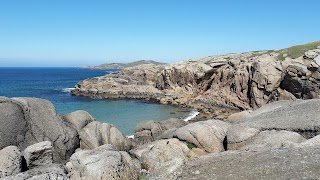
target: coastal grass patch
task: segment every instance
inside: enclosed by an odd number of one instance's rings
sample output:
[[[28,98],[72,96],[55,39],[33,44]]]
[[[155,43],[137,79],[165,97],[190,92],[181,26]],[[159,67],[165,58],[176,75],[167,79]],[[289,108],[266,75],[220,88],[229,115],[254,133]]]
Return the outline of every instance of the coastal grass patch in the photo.
[[[190,142],[187,142],[186,140],[186,144],[189,149],[197,148],[198,147],[194,144]]]
[[[148,174],[146,173],[141,173],[139,176],[139,180],[143,180],[146,179],[146,178]]]
[[[316,49],[319,45],[320,47],[320,41],[315,41],[317,42],[313,42],[306,44],[293,46],[288,48],[284,49],[278,51],[279,54],[277,58],[280,61],[284,61],[286,57],[288,57],[293,58],[291,59],[297,58],[304,55],[305,52],[309,50]]]

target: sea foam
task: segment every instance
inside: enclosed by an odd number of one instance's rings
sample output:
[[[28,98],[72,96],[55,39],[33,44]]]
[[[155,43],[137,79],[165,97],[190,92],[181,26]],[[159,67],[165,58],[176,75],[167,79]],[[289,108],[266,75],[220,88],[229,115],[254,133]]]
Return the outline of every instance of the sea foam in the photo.
[[[200,114],[198,111],[194,110],[192,111],[191,111],[189,115],[185,118],[184,117],[184,121],[186,121],[186,122],[194,118],[199,114]]]
[[[76,88],[65,88],[61,90],[63,91],[61,92],[69,93],[74,89]]]

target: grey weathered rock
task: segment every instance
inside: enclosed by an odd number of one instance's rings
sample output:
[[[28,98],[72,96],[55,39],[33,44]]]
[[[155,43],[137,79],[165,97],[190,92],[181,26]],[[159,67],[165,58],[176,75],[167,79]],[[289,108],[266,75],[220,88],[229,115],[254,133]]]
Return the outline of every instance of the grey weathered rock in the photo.
[[[23,154],[27,164],[28,168],[32,168],[37,166],[41,166],[51,164],[53,163],[53,150],[52,143],[49,141],[45,141],[43,142],[37,143],[29,146],[25,149]]]
[[[248,111],[243,111],[236,113],[232,114],[229,116],[228,117],[226,120],[226,121],[231,123],[235,122],[239,122],[244,121],[248,116],[249,118],[249,116],[252,111],[250,110],[246,110]]]
[[[178,175],[179,171],[181,168],[185,163],[185,161],[181,159],[173,159],[173,160],[162,163],[163,164],[159,167],[158,167],[146,177],[146,179],[151,180],[168,180],[172,179]]]
[[[219,120],[206,120],[208,121],[203,121],[190,124],[187,125],[178,129],[173,133],[173,137],[175,137],[181,140],[186,141],[193,144],[207,152],[211,153],[215,153],[225,151],[225,146],[226,142],[224,142],[226,137],[228,126],[229,128],[230,124]]]
[[[22,155],[18,147],[14,146],[9,146],[7,147],[6,147],[1,150],[0,151],[0,178],[6,177],[7,176],[11,176],[20,173],[22,169]]]
[[[179,128],[188,124],[188,123],[182,120],[174,118],[170,119],[156,122],[157,121],[148,121],[142,122],[137,125],[135,129],[134,140],[133,140],[136,145],[140,145],[151,142],[155,140],[161,139],[163,134],[169,132],[168,130]]]
[[[313,99],[311,100],[283,101],[274,102],[262,107],[251,113],[250,112],[250,117],[246,119],[246,121],[239,123],[239,125],[257,129],[262,130],[282,130],[293,131],[298,133],[302,135],[306,138],[310,138],[315,136],[319,134],[320,126],[320,99]]]
[[[96,120],[87,112],[82,110],[79,110],[65,115],[63,115],[63,118],[73,126],[78,132],[84,127],[91,122]]]
[[[17,174],[13,176],[9,176],[3,179],[4,180],[67,180],[69,179],[62,165],[56,164],[49,164],[51,165],[39,166],[34,168],[30,170]]]
[[[79,147],[79,140],[78,135],[75,129],[65,122],[57,115],[52,103],[46,100],[34,98],[13,98],[11,99],[2,97],[0,100],[0,121],[4,126],[0,126],[0,149],[9,145],[16,145],[23,151],[27,146],[44,141],[52,141],[54,148],[54,162],[61,162],[69,158],[75,149]]]
[[[300,148],[294,147],[296,148],[288,148],[274,149],[262,151],[231,151],[203,156],[188,162],[181,169],[177,170],[178,174],[173,179],[192,179],[196,180],[201,179],[207,180],[218,179],[318,179],[320,175],[319,167],[320,159],[320,147]]]
[[[300,143],[306,141],[305,137],[304,139],[300,134],[294,132],[281,130],[282,131],[278,131],[273,130],[269,131],[262,131],[249,142],[244,146],[239,149],[246,150],[258,150],[276,148],[280,148],[284,146],[289,143]]]
[[[261,131],[255,128],[251,128],[247,126],[235,125],[233,125],[228,128],[228,129],[226,137],[227,137],[227,149],[230,150],[234,150],[238,149],[243,146],[247,143],[251,141],[250,140],[260,132]]]
[[[102,123],[95,121],[93,121],[87,125],[79,132],[80,138],[80,147],[83,149],[93,149],[100,146],[105,144],[109,144],[113,145],[114,148],[118,150],[122,150],[126,151],[130,149],[131,148],[131,144],[130,140],[119,131],[114,125],[106,123]]]
[[[164,169],[166,173],[162,173],[163,175],[167,174],[168,175],[172,173],[187,160],[206,154],[205,152],[198,149],[197,150],[189,149],[186,144],[187,143],[182,142],[177,139],[173,138],[174,139],[158,140],[151,143],[140,146],[130,151],[130,153],[139,159],[143,168],[148,170],[151,172],[163,172]],[[201,151],[202,153],[198,153]]]
[[[111,145],[104,145],[99,147],[92,150],[81,150],[72,155],[69,162],[65,165],[69,176],[71,180],[86,179],[113,179],[117,180],[128,179],[138,179],[140,168],[140,164],[138,160],[131,158],[127,152],[119,151],[113,151]]]

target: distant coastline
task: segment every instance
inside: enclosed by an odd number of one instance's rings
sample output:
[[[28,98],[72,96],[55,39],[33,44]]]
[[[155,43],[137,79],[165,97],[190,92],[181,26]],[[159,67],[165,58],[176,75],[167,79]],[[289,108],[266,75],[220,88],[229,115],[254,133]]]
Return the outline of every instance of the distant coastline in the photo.
[[[118,69],[118,70],[130,67],[132,67],[146,64],[159,65],[164,65],[165,63],[158,62],[151,60],[138,60],[140,61],[136,61],[128,63],[107,63],[96,66],[92,66],[86,65],[88,66],[84,66],[81,68],[89,69],[106,70],[114,69]]]

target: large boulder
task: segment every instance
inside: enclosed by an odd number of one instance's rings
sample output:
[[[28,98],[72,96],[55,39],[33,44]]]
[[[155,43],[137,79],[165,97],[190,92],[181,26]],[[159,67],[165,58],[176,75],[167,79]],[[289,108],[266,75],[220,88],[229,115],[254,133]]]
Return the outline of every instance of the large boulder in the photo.
[[[91,122],[96,120],[87,112],[82,110],[79,110],[65,115],[63,115],[63,119],[72,125],[78,132],[84,127]]]
[[[23,150],[30,145],[44,141],[49,141],[53,143],[54,151],[54,162],[62,162],[69,158],[79,146],[79,140],[78,135],[75,129],[61,119],[57,114],[51,102],[42,99],[32,98],[11,98],[0,97],[0,121],[2,125],[0,128],[0,149],[10,145],[18,146],[22,150]]]
[[[186,160],[199,156],[195,152],[186,145],[186,143],[182,142],[177,139],[173,138],[173,139],[160,140],[147,144],[140,146],[137,148],[130,151],[130,153],[139,159],[143,168],[148,170],[152,172],[164,167],[168,168],[169,169],[176,167],[175,165],[174,167],[175,162],[185,162]]]
[[[142,122],[137,125],[135,129],[134,139],[134,143],[137,145],[141,145],[147,143],[160,139],[162,135],[168,133],[169,131],[167,130],[171,130],[179,128],[184,126],[188,124],[188,123],[180,119],[174,118],[172,118],[167,120],[161,121],[148,121]]]
[[[102,123],[95,121],[93,121],[87,125],[79,132],[80,138],[80,148],[85,149],[93,149],[105,144],[112,144],[115,149],[120,150],[128,151],[131,147],[131,143],[129,139],[120,132],[114,125],[106,123]]]
[[[0,151],[0,178],[6,177],[7,176],[11,176],[20,173],[22,169],[22,155],[18,147],[14,146],[9,146],[1,150]]]
[[[318,147],[301,148],[297,147],[293,148],[270,149],[263,151],[229,151],[200,157],[191,161],[188,161],[185,166],[178,170],[178,175],[170,179],[189,179],[193,180],[204,179],[272,179],[318,179],[320,175],[319,167],[320,159],[320,148]]]
[[[23,172],[20,173],[13,176],[9,176],[3,179],[4,180],[67,180],[69,179],[65,171],[63,166],[58,164],[49,164],[51,165],[39,166],[34,168],[30,170]]]
[[[206,121],[196,122],[180,128],[176,130],[173,134],[173,137],[177,138],[181,140],[186,141],[193,144],[197,147],[209,153],[215,153],[224,151],[227,149],[226,144],[227,144],[226,140],[226,136],[228,128],[229,128],[230,124],[219,120],[208,120]]]
[[[280,148],[284,146],[286,146],[286,144],[296,143],[300,143],[306,141],[306,139],[304,138],[299,134],[295,132],[281,130],[281,131],[272,130],[270,131],[262,131],[249,142],[244,146],[239,149],[248,150],[258,150],[276,148]]]
[[[106,179],[111,180],[134,179],[138,179],[139,174],[140,170],[140,164],[138,160],[131,158],[127,152],[119,151],[114,151],[111,145],[104,145],[92,150],[81,150],[72,155],[69,162],[65,165],[69,176],[71,180],[86,179]]]
[[[309,100],[283,101],[274,102],[266,105],[258,109],[251,113],[247,119],[243,122],[236,125],[257,129],[261,131],[266,130],[284,130],[297,132],[303,136],[308,139],[313,137],[319,134],[320,126],[320,99],[313,99]]]
[[[29,146],[25,149],[23,154],[27,164],[28,168],[30,169],[34,167],[39,166],[51,164],[53,163],[53,150],[52,143],[49,141],[46,141],[38,143]]]

